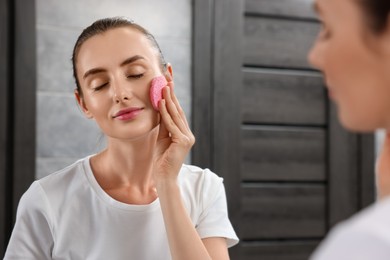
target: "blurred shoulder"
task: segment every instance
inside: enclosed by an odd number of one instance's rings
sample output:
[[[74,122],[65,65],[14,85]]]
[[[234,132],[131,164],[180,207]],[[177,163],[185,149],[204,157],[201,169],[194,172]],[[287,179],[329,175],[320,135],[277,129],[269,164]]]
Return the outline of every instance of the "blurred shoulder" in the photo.
[[[375,259],[379,260],[383,259],[387,259],[390,254],[390,223],[388,220],[390,217],[390,198],[387,198],[368,207],[364,210],[356,214],[348,220],[342,222],[333,228],[327,237],[320,245],[313,255],[311,260],[340,259],[357,259],[355,260]]]

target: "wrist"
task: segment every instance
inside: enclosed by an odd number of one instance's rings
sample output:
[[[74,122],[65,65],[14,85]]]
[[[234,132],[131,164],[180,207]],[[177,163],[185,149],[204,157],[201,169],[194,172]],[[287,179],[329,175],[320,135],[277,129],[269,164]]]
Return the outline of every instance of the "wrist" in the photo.
[[[175,192],[179,192],[179,186],[176,179],[171,179],[167,178],[169,179],[163,179],[155,182],[157,183],[155,184],[157,192],[159,195],[160,196],[166,193],[169,194],[174,194]]]

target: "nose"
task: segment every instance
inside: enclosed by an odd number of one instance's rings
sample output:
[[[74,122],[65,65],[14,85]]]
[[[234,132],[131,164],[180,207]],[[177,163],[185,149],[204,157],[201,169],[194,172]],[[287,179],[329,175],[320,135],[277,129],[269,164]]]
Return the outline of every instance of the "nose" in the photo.
[[[124,102],[130,100],[132,95],[131,93],[132,92],[127,89],[126,90],[125,84],[124,84],[120,82],[116,82],[113,87],[113,98],[115,103],[116,103]]]

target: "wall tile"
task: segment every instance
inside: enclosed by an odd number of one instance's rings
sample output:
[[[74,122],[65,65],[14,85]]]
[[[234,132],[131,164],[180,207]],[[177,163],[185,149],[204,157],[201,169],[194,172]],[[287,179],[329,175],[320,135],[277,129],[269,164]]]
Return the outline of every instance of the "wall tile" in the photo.
[[[189,39],[191,36],[191,0],[171,0],[167,1],[151,0],[147,1],[129,0],[117,0],[113,1],[103,0],[66,1],[44,0],[37,0],[37,20],[38,24],[42,24],[70,28],[83,28],[87,26],[97,19],[114,16],[126,16],[141,24],[153,33],[157,35],[167,35],[171,37],[180,38],[184,37]]]
[[[47,93],[39,93],[37,100],[37,109],[38,113],[37,122],[37,157],[82,157],[98,151],[99,146],[102,135],[99,129],[92,120],[85,118],[79,109],[74,97],[70,95],[62,95]]]
[[[73,77],[71,58],[74,44],[78,36],[79,31],[65,30],[49,27],[37,27],[37,40],[38,44],[37,53],[38,91],[48,91],[72,93],[76,86]]]
[[[48,175],[64,168],[72,164],[80,158],[53,158],[55,157],[46,158],[38,157],[36,163],[36,179],[40,179]]]

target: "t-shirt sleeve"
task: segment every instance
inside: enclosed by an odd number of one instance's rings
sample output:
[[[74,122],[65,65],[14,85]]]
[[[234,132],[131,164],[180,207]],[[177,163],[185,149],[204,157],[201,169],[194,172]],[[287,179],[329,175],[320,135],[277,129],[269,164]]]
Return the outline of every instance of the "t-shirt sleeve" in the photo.
[[[48,202],[42,188],[38,182],[34,182],[22,197],[19,203],[17,213],[15,225],[10,239],[4,259],[8,260],[15,259],[38,259],[42,260],[47,259],[51,259],[51,252],[54,245],[50,222]]]
[[[200,216],[196,229],[201,238],[216,237],[222,237],[226,238],[228,248],[237,244],[239,240],[236,234],[228,217],[228,213],[225,189],[221,178],[220,178],[213,173],[209,171],[205,173],[210,175],[205,179],[203,190],[203,210]]]
[[[320,245],[315,251],[309,260],[344,260],[348,259],[359,260],[385,260],[389,259],[390,253],[390,248],[388,242],[375,235],[374,233],[342,225],[337,227],[331,231],[329,235]]]

